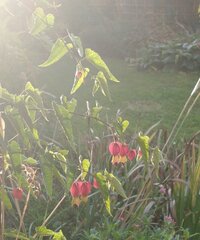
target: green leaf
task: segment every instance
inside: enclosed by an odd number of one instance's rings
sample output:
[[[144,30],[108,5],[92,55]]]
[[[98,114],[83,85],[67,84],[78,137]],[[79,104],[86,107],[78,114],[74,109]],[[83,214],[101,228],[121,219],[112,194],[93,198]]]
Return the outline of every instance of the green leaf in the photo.
[[[53,14],[47,14],[46,16],[46,20],[48,25],[53,26],[54,24],[55,18]]]
[[[59,122],[63,130],[64,130],[65,136],[70,145],[75,152],[75,144],[74,139],[72,126],[71,119],[71,113],[62,105],[56,104],[58,103],[53,102],[53,108]]]
[[[104,202],[106,209],[109,214],[110,215],[112,216],[111,210],[111,206],[109,192],[108,185],[106,180],[107,180],[105,176],[100,172],[99,172],[95,174],[95,177],[99,185],[100,192],[102,193]]]
[[[59,152],[55,154],[57,158],[58,159],[61,166],[64,172],[67,173],[67,160],[65,156],[61,153],[59,153]],[[67,153],[68,155],[68,152]]]
[[[61,230],[59,232],[55,232],[51,230],[46,228],[47,227],[41,226],[39,227],[37,227],[36,230],[37,235],[41,237],[50,236],[54,237],[53,238],[53,240],[66,240],[66,239]]]
[[[109,96],[108,97],[111,101],[111,97],[110,92],[108,86],[107,80],[103,72],[101,71],[99,71],[96,76],[96,81],[98,81],[99,86],[103,95],[105,96]]]
[[[44,106],[42,96],[41,97],[42,92],[38,89],[33,87],[33,85],[29,82],[28,81],[25,87],[25,90],[29,95],[32,99],[33,100],[32,104],[35,103],[35,108],[39,110],[46,121],[48,121],[47,117],[46,110],[44,110]]]
[[[105,173],[105,175],[113,188],[114,188],[116,192],[124,198],[128,198],[127,197],[123,188],[120,182],[113,174],[109,173]]]
[[[23,163],[30,165],[32,165],[33,166],[38,164],[38,161],[36,160],[31,157],[25,159],[24,158]]]
[[[113,81],[115,82],[119,82],[119,80],[117,80],[111,72],[106,64],[100,56],[100,55],[91,49],[87,48],[86,47],[85,52],[86,59],[98,69],[103,72],[106,76],[106,78],[108,78]]]
[[[48,229],[44,226],[40,226],[36,228],[36,232],[38,235],[43,237],[44,236],[54,236],[55,232],[49,229]]]
[[[80,69],[80,66],[77,65],[76,71],[74,79],[73,88],[72,86],[71,94],[74,94],[80,87],[84,82],[84,79],[87,77],[89,70],[90,69],[86,68]]]
[[[18,167],[20,167],[22,163],[23,160],[27,158],[23,155],[22,155],[20,146],[19,145],[16,141],[15,142],[14,140],[10,142],[8,146],[8,150],[10,157],[12,163],[15,168]]]
[[[4,233],[4,236],[10,238],[15,238],[15,240],[18,235],[18,239],[23,240],[33,240],[33,238],[30,238],[25,235],[25,234],[20,232],[19,234],[18,231],[19,230],[11,229],[6,229]]]
[[[122,132],[125,132],[129,125],[129,121],[128,120],[124,120],[122,123]]]
[[[79,37],[72,34],[73,33],[68,33],[69,37],[77,50],[78,53],[80,57],[83,57],[84,54],[83,49],[82,43],[80,38]]]
[[[88,173],[90,166],[90,161],[88,159],[84,159],[83,161],[82,159],[81,166],[81,179],[84,180]]]
[[[143,155],[145,160],[148,161],[149,159],[149,137],[144,135],[144,136],[140,134],[139,135],[137,139],[142,152],[142,156]]]
[[[59,232],[54,235],[53,240],[67,240],[63,234],[61,230]]]
[[[99,115],[103,108],[101,105],[100,107],[96,101],[96,106],[92,108],[91,115],[91,116],[95,118],[99,118]]]
[[[52,47],[49,58],[43,63],[38,66],[40,67],[47,67],[55,63],[61,59],[69,50],[69,48],[68,48],[63,40],[59,38],[58,40],[57,38],[57,40]]]
[[[152,164],[155,168],[157,178],[158,176],[159,178],[159,165],[162,159],[163,159],[162,154],[158,147],[157,147],[153,150],[151,160]]]
[[[53,166],[48,166],[50,165],[46,162],[48,161],[44,159],[44,161],[42,163],[42,167],[44,182],[47,193],[49,197],[52,197],[53,187]]]
[[[93,88],[92,93],[93,97],[99,89],[100,85],[99,80],[97,79],[95,79]]]
[[[12,209],[12,205],[8,196],[7,193],[3,187],[0,187],[0,198],[3,202],[5,206],[8,210]]]
[[[44,31],[46,28],[54,25],[54,20],[55,18],[53,14],[50,14],[50,13],[46,15],[44,11],[41,7],[37,7],[39,8],[36,8],[32,15],[32,24],[30,32],[33,36],[35,36]]]

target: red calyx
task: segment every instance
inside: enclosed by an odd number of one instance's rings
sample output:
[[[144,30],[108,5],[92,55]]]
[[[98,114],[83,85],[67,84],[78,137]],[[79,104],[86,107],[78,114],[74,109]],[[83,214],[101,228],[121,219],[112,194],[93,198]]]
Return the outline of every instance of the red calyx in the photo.
[[[119,142],[111,142],[109,145],[109,151],[111,155],[115,156],[119,154],[121,149],[121,143]]]
[[[70,191],[72,197],[79,197],[81,194],[81,187],[83,183],[84,182],[78,181],[74,182],[73,182],[71,186]]]
[[[135,149],[133,149],[129,150],[129,152],[127,154],[128,159],[132,161],[135,157],[136,157],[137,153]]]
[[[128,151],[129,153],[129,148],[127,144],[122,144],[120,150],[120,155],[123,156],[127,155]]]
[[[12,190],[12,194],[14,198],[20,201],[21,199],[22,201],[23,195],[23,190],[20,188],[15,188]]]
[[[91,183],[87,181],[88,182],[83,182],[81,188],[81,195],[82,197],[86,197],[90,194],[91,190]]]

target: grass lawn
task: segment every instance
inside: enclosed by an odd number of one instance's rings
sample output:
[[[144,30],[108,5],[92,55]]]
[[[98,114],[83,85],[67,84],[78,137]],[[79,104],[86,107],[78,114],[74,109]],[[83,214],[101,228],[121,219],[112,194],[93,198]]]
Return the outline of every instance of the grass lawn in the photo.
[[[112,102],[109,102],[108,99],[99,94],[96,95],[95,99],[91,96],[92,83],[89,79],[85,81],[84,86],[74,94],[74,97],[78,99],[81,112],[84,112],[86,108],[86,101],[88,100],[93,103],[97,100],[102,105],[106,108],[105,110],[109,116],[114,116],[119,108],[123,114],[123,117],[130,121],[130,129],[136,131],[144,131],[157,122],[161,120],[160,127],[171,129],[175,121],[198,79],[198,74],[192,74],[168,72],[140,72],[128,67],[126,63],[122,60],[114,59],[105,59],[106,62],[115,76],[122,82],[118,84],[111,82],[109,84],[112,97]],[[37,84],[44,89],[58,96],[62,93],[70,98],[70,90],[73,84],[73,76],[75,69],[74,65],[68,58],[64,58],[63,60],[48,68],[40,69],[40,72]],[[179,137],[189,137],[200,129],[200,100],[199,100],[184,125],[180,133]]]

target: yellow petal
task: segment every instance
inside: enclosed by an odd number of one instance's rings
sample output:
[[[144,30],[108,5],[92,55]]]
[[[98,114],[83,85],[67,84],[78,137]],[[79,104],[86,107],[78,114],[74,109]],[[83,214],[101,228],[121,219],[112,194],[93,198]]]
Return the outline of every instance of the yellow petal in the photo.
[[[81,200],[82,202],[87,203],[88,199],[88,196],[84,197],[82,197]]]
[[[112,164],[116,164],[120,162],[120,156],[118,155],[114,156],[112,158]]]
[[[72,198],[72,206],[75,205],[77,205],[79,208],[79,206],[81,202],[80,198],[78,197],[74,197],[76,198]]]
[[[120,161],[122,163],[126,163],[127,161],[127,160],[126,156],[121,156]]]

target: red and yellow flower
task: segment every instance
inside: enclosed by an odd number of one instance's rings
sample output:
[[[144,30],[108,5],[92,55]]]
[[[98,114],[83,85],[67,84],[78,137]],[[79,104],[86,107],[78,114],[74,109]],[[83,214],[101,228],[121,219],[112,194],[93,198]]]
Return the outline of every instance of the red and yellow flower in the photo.
[[[76,181],[74,182],[73,182],[71,186],[70,191],[72,198],[72,205],[76,205],[79,206],[81,202],[82,202],[86,203],[88,199],[88,195],[90,194],[91,190],[91,183],[88,181],[82,182],[84,181]]]
[[[127,144],[123,144],[119,142],[111,142],[109,145],[109,151],[112,156],[112,164],[125,163],[127,162],[127,158],[132,161],[136,156],[136,150],[134,149],[129,149],[128,145]]]

